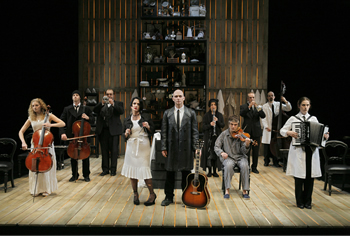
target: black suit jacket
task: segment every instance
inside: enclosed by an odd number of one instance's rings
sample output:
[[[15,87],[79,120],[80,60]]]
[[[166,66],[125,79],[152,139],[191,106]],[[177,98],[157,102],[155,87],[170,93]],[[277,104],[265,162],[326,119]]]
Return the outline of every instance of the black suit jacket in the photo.
[[[66,134],[68,138],[70,138],[74,136],[72,132],[72,127],[75,121],[83,119],[81,117],[83,113],[83,107],[80,107],[78,113],[76,111],[73,106],[74,105],[70,105],[66,107],[65,107],[62,114],[61,115],[60,119],[64,121],[66,124],[66,126],[64,127],[59,128],[60,137],[62,134]],[[93,124],[95,120],[95,119],[90,108],[86,106],[85,107],[85,114],[90,117],[88,121],[85,120],[84,122],[88,122],[91,124]]]
[[[123,102],[115,101],[113,106],[111,106],[112,111],[112,115],[109,119],[109,124],[108,122],[109,127],[110,135],[114,136],[119,135],[121,135],[123,131],[123,127],[122,123],[120,119],[120,115],[124,114],[124,107]],[[104,118],[102,114],[101,115],[101,110],[104,105],[103,106],[101,102],[97,104],[93,110],[97,115],[98,113],[97,119],[96,128],[96,132],[99,136],[101,134],[103,127]]]
[[[240,106],[240,114],[244,119],[243,125],[240,127],[245,130],[244,131],[244,132],[249,133],[251,137],[261,137],[262,135],[262,130],[260,122],[260,118],[265,118],[266,115],[262,109],[258,112],[256,108],[252,108],[250,109],[248,108],[249,104],[247,103]]]

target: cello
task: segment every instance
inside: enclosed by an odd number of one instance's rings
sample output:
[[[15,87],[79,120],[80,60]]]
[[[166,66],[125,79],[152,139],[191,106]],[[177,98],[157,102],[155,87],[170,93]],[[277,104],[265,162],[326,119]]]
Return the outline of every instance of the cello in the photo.
[[[49,152],[49,148],[52,144],[54,139],[53,134],[43,126],[41,130],[34,131],[32,138],[34,144],[34,148],[30,149],[32,150],[28,155],[25,162],[27,169],[33,172],[39,173],[43,173],[49,171],[53,165],[52,156]],[[47,123],[49,116],[49,111],[50,107],[48,104],[45,116],[44,123]]]
[[[289,117],[286,113],[286,112],[282,110],[282,96],[284,95],[286,88],[286,87],[282,80],[281,82],[280,97],[280,101],[279,112],[278,116],[273,118],[272,127],[272,135],[270,143],[270,150],[272,154],[273,155],[278,159],[282,159],[280,156],[280,149],[289,149],[290,144],[292,140],[293,139],[289,136],[290,137],[284,137],[280,134],[280,130],[285,123],[288,119]]]
[[[74,136],[74,138],[66,139],[68,140],[72,140],[69,144],[67,150],[67,152],[68,156],[76,160],[83,160],[89,157],[91,152],[90,145],[87,141],[87,137],[93,136],[95,135],[89,135],[91,130],[91,125],[82,118],[83,119],[74,122],[72,128],[72,132]],[[84,114],[85,113],[86,97],[84,99],[83,111],[82,114]]]

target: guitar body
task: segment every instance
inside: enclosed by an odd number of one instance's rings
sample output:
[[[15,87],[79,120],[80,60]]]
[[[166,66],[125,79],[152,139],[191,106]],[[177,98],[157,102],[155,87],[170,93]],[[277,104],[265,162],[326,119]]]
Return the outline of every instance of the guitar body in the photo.
[[[187,206],[191,207],[200,208],[204,207],[208,205],[210,201],[210,195],[208,191],[207,186],[208,179],[206,175],[201,173],[198,174],[198,180],[196,180],[195,175],[194,173],[191,173],[187,176],[186,181],[186,186],[183,192],[182,199],[183,203]]]

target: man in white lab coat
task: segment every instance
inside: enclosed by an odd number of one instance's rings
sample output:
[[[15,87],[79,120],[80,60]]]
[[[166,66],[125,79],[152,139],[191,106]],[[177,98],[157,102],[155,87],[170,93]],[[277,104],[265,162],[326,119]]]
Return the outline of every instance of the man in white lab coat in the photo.
[[[279,166],[277,157],[273,156],[270,150],[270,145],[272,133],[272,127],[273,119],[279,115],[280,103],[275,101],[274,102],[275,98],[274,92],[270,91],[267,96],[268,102],[263,105],[263,110],[266,116],[263,120],[262,118],[263,129],[262,142],[264,146],[264,166],[268,166],[270,162],[270,157],[274,158],[273,159],[273,165],[276,167],[281,167]],[[292,107],[290,103],[282,96],[281,95],[282,106],[282,110],[287,111],[291,111]],[[277,133],[273,134],[277,136]]]

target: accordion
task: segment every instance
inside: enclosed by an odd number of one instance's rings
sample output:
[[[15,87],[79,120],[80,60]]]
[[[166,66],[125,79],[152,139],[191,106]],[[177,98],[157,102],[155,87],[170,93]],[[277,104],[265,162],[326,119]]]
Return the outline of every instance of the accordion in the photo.
[[[324,134],[328,132],[329,128],[323,124],[315,122],[310,122],[306,121],[308,122],[293,122],[292,125],[292,131],[293,131],[298,133],[298,138],[292,138],[292,145],[295,146],[306,145],[319,147],[320,146],[324,147],[326,142],[324,138]]]

